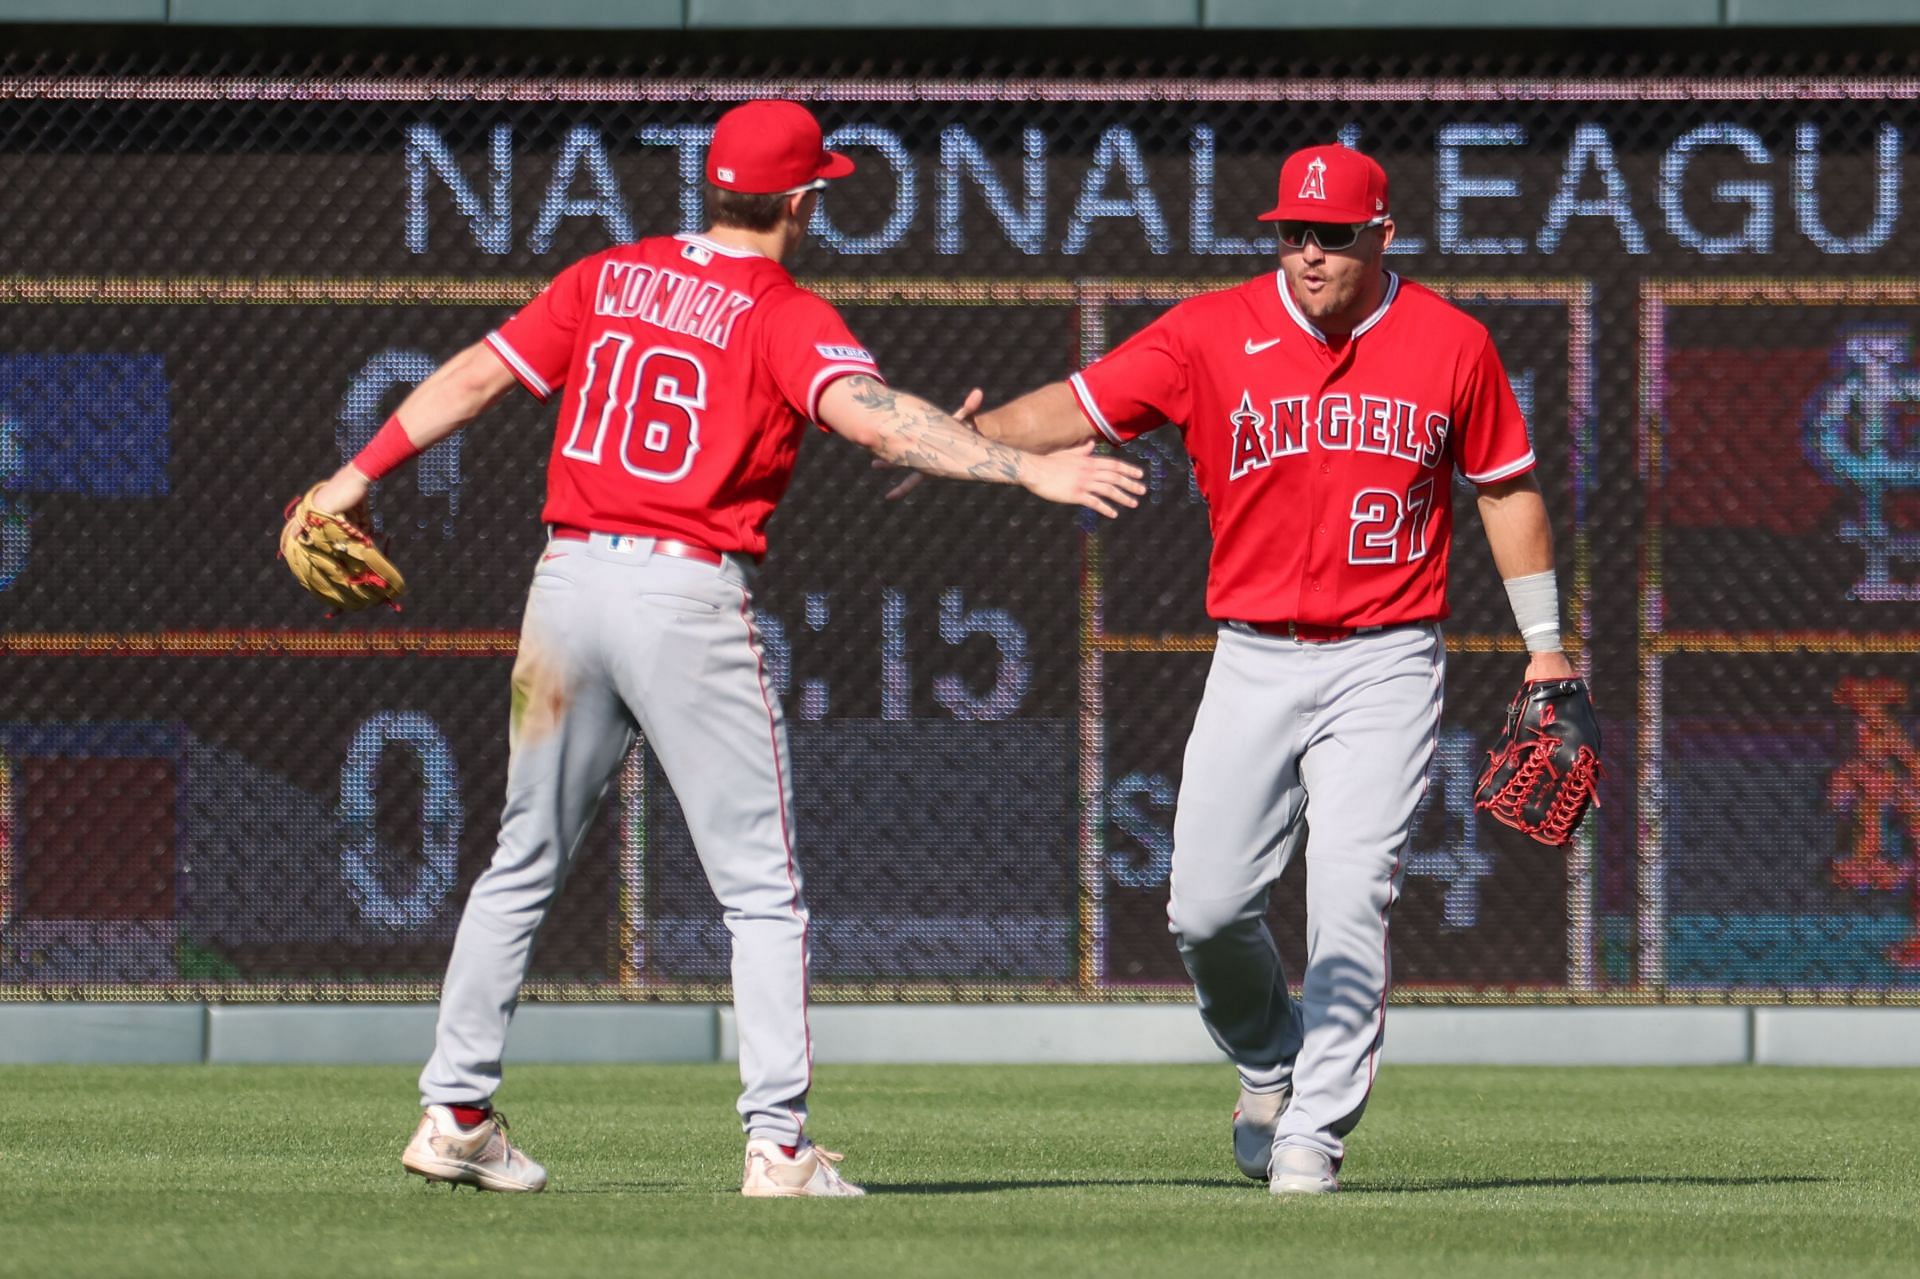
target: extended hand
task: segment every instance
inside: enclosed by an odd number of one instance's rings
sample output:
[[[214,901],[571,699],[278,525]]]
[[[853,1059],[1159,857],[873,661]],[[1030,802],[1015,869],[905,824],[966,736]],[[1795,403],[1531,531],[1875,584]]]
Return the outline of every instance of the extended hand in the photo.
[[[1118,459],[1093,455],[1094,442],[1090,440],[1073,448],[1045,455],[1027,455],[1021,464],[1020,483],[1036,496],[1056,503],[1083,506],[1110,518],[1118,516],[1116,505],[1134,509],[1145,490],[1142,469]]]
[[[918,488],[929,478],[925,473],[909,469],[904,477],[885,492],[884,499],[888,501],[900,500]],[[961,406],[952,415],[958,422],[968,422],[978,410],[983,400],[982,390],[976,387],[969,392]],[[871,465],[875,470],[898,470],[893,465],[883,460],[875,459]]]
[[[371,485],[362,474],[350,465],[342,467],[313,493],[312,505],[319,510],[340,516],[363,531],[371,531],[367,501]]]

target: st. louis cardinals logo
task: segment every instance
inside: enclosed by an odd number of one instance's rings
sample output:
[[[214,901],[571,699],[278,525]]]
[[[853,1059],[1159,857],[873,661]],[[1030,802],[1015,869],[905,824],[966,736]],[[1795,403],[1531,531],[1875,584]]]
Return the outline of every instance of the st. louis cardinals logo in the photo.
[[[1304,181],[1297,198],[1302,199],[1313,199],[1323,201],[1327,199],[1325,184],[1326,164],[1322,158],[1316,157],[1308,164]]]
[[[1858,893],[1905,893],[1914,925],[1908,936],[1885,951],[1895,969],[1920,970],[1920,875],[1910,851],[1920,833],[1920,750],[1896,718],[1895,710],[1907,702],[1910,690],[1903,682],[1884,678],[1842,678],[1832,695],[1835,702],[1852,710],[1857,717],[1854,752],[1833,771],[1827,786],[1827,808],[1841,819],[1843,852],[1830,863],[1833,882]]]

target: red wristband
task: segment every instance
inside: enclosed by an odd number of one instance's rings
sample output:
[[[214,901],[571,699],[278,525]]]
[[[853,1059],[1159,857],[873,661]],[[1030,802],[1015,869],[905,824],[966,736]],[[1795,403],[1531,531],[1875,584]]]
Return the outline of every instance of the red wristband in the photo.
[[[423,451],[409,439],[397,414],[388,419],[370,441],[352,460],[351,464],[371,481],[376,481]]]

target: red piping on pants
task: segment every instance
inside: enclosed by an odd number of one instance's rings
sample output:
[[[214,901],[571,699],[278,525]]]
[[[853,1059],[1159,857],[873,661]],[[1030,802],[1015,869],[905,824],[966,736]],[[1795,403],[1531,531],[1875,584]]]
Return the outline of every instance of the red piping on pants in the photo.
[[[778,744],[776,717],[766,683],[762,651],[751,617],[747,592],[742,588],[741,614],[756,661],[756,676],[769,719],[769,736],[776,776],[776,803],[780,816],[784,848],[787,856],[787,870],[792,897],[792,911],[802,922],[802,1013],[808,1088],[810,1092],[812,1063],[810,1022],[808,1016],[808,1005],[810,1000],[809,921],[801,916],[799,908],[800,893],[795,872],[795,859],[786,805],[784,776]]]

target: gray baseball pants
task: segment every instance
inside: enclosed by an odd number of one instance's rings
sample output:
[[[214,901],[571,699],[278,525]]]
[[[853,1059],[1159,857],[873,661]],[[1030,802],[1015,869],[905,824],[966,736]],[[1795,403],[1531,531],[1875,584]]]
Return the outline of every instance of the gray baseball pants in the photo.
[[[1383,1042],[1389,979],[1388,916],[1400,886],[1412,817],[1425,788],[1441,712],[1445,651],[1437,625],[1416,625],[1360,634],[1334,643],[1309,643],[1223,627],[1187,751],[1176,810],[1169,918],[1209,1033],[1238,1068],[1243,1085],[1260,1092],[1292,1087],[1274,1144],[1312,1147],[1339,1161],[1365,1106]],[[1306,853],[1307,961],[1301,998],[1293,999],[1265,914],[1270,887],[1303,845]]]
[[[732,940],[732,975],[743,1091],[737,1106],[747,1132],[792,1146],[801,1140],[812,1065],[808,1021],[808,919],[793,844],[789,751],[778,700],[770,685],[753,616],[748,565],[735,556],[718,566],[656,553],[653,539],[593,534],[588,541],[549,541],[532,582],[515,667],[507,792],[497,850],[467,899],[442,992],[435,1051],[419,1079],[423,1105],[489,1100],[500,1084],[507,1032],[538,932],[579,850],[580,842],[638,728],[656,754],[680,803]]]

